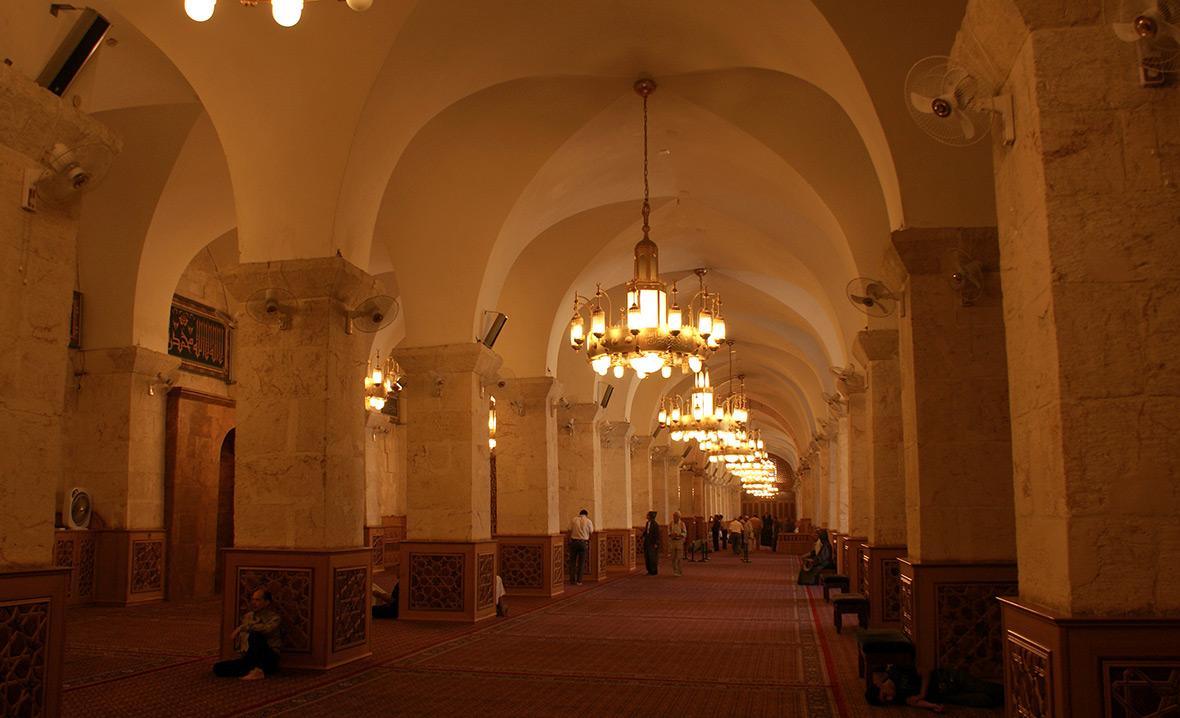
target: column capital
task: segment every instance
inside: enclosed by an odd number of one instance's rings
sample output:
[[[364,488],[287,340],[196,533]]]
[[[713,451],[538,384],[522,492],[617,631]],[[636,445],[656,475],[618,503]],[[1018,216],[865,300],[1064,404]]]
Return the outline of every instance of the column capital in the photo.
[[[960,248],[985,265],[998,267],[999,255],[998,232],[996,227],[940,227],[936,228],[909,228],[894,231],[891,236],[891,244],[905,271],[911,275],[928,275],[944,272],[946,252],[950,249]]]
[[[898,330],[890,329],[888,330],[867,330],[858,332],[853,347],[853,356],[863,364],[868,364],[875,361],[897,360],[899,351]]]
[[[370,275],[341,257],[321,257],[245,263],[222,269],[221,276],[226,287],[237,300],[244,303],[258,290],[264,288],[276,288],[288,291],[298,299],[326,298],[338,301],[349,311],[362,301],[384,291],[379,282]],[[346,316],[341,315],[340,326],[345,327]]]

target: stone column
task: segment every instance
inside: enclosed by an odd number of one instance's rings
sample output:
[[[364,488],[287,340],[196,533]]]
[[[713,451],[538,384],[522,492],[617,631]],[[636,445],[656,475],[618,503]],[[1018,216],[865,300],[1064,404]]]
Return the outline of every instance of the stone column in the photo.
[[[71,576],[69,567],[55,568],[54,512],[63,508],[63,493],[78,485],[71,481],[63,487],[63,407],[75,370],[69,363],[71,313],[76,277],[77,204],[52,206],[42,202],[36,213],[25,212],[18,202],[26,171],[40,168],[43,153],[59,142],[74,145],[83,140],[100,140],[118,152],[122,143],[97,121],[75,110],[70,103],[45,90],[10,66],[0,64],[0,182],[8,199],[0,205],[0,247],[6,259],[0,286],[5,302],[0,317],[0,343],[4,348],[0,371],[0,428],[6,444],[0,463],[0,511],[4,527],[0,534],[0,601],[7,617],[0,629],[0,645],[6,646],[6,691],[17,698],[6,703],[12,714],[59,716],[62,676],[66,598]]]
[[[634,538],[634,528],[632,522],[631,469],[631,438],[633,427],[629,422],[605,422],[600,426],[602,469],[602,504],[603,522],[601,527],[605,540],[605,565],[608,570],[629,572],[636,570]]]
[[[651,476],[652,490],[650,505],[646,510],[638,512],[639,518],[638,525],[641,529],[646,519],[646,511],[655,510],[660,515],[670,515],[670,502],[668,494],[669,481],[668,476],[674,473],[679,460],[670,454],[670,446],[659,446],[652,449],[652,472]]]
[[[1175,438],[1180,407],[1176,277],[1180,275],[1175,183],[1180,164],[1173,140],[1180,100],[1173,88],[1141,88],[1136,53],[1114,39],[1106,18],[1088,3],[1064,13],[1024,0],[996,4],[970,2],[963,30],[995,63],[997,90],[1017,98],[1016,141],[1010,148],[993,142],[1010,377],[1019,597],[1004,604],[1007,678],[1015,712],[1087,716],[1125,690],[1161,706],[1178,693],[1163,674],[1176,671],[1180,629],[1180,505],[1176,490],[1180,467]]]
[[[642,527],[645,521],[646,514],[651,508],[653,501],[653,465],[654,461],[652,444],[653,440],[651,436],[632,436],[630,449],[631,457],[631,527]]]
[[[556,412],[553,407],[561,392],[561,384],[551,377],[502,380],[492,391],[499,399],[497,403],[496,469],[497,475],[497,538],[500,552],[499,573],[509,594],[553,596],[564,591],[565,560],[561,521],[558,511],[558,450]]]
[[[814,527],[832,528],[830,511],[832,482],[831,441],[827,428],[823,426],[823,433],[819,434],[818,464],[814,473],[816,477],[816,503],[814,521]]]
[[[582,509],[586,510],[596,529],[590,541],[590,549],[583,581],[598,581],[605,578],[605,535],[601,532],[606,522],[603,507],[601,446],[598,420],[603,410],[596,401],[559,407],[557,413],[558,456],[558,493],[559,515],[563,531],[568,531],[569,523]]]
[[[694,477],[692,488],[692,496],[691,523],[689,536],[694,540],[704,538],[703,526],[705,521],[706,487],[706,472],[698,471]],[[688,524],[688,516],[682,516]]]
[[[799,471],[799,480],[800,484],[799,499],[797,503],[797,509],[796,524],[804,520],[815,523],[814,509],[816,502],[817,482],[816,477],[818,472],[810,461],[807,466],[802,466]]]
[[[839,382],[842,395],[846,397],[846,403],[842,410],[846,417],[841,422],[848,460],[846,523],[841,525],[842,547],[840,562],[841,571],[850,577],[850,586],[861,586],[861,547],[867,540],[869,524],[870,500],[869,488],[870,478],[869,456],[868,409],[864,378],[861,374],[849,373]]]
[[[241,264],[223,271],[225,285],[241,303],[237,326],[234,533],[235,548],[226,551],[221,653],[224,658],[234,654],[229,635],[247,608],[249,594],[260,585],[270,588],[287,621],[299,629],[284,632],[284,661],[297,667],[327,668],[369,656],[369,592],[372,554],[364,547],[365,499],[364,444],[367,418],[363,400],[363,380],[369,344],[365,335],[346,333],[346,311],[367,297],[382,293],[373,278],[339,257]],[[297,302],[281,324],[262,324],[247,315],[246,301],[268,287],[287,291]]]
[[[905,289],[906,316],[899,320],[899,361],[901,372],[907,506],[908,558],[901,565],[903,630],[915,641],[918,663],[934,667],[969,668],[982,677],[998,677],[1001,672],[999,609],[993,598],[1016,593],[1015,548],[1007,369],[995,229],[904,229],[893,233],[893,248],[906,274]],[[981,263],[984,292],[967,307],[944,273],[946,252],[962,251]],[[976,636],[985,625],[987,640],[968,649],[956,637],[970,630]],[[972,605],[971,615],[950,607]]]
[[[861,591],[870,599],[870,626],[876,628],[899,628],[901,619],[900,559],[906,555],[906,499],[903,461],[900,367],[898,361],[898,333],[894,330],[860,331],[853,348],[854,355],[865,368],[865,401],[867,416],[867,441],[869,475],[866,493],[868,508],[867,544],[861,571]]]

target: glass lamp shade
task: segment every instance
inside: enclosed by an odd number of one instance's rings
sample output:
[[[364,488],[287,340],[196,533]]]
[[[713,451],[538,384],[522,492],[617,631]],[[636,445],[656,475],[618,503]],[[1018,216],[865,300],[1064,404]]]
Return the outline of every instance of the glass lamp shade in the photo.
[[[711,336],[713,329],[713,321],[711,313],[706,309],[702,309],[698,318],[698,332],[702,337],[707,339]]]
[[[609,355],[604,354],[595,358],[592,362],[592,367],[595,372],[602,376],[605,376],[610,366],[610,359]]]
[[[690,356],[688,360],[689,364],[689,367],[692,372],[699,372],[702,366],[702,361],[699,357],[695,356]]]
[[[346,3],[349,8],[355,11],[361,12],[369,9],[372,4],[372,0],[346,0]]]
[[[381,411],[386,403],[386,399],[379,396],[371,396],[366,399],[370,407],[371,408],[376,411]]]
[[[585,340],[584,327],[584,321],[580,313],[576,313],[570,324],[570,344],[576,349],[581,347]]]
[[[291,27],[299,22],[303,8],[303,0],[271,0],[272,4],[272,15],[276,23],[284,27]]]
[[[674,303],[669,311],[667,319],[667,324],[669,332],[672,336],[678,336],[682,329],[683,316],[679,307]]]
[[[665,378],[669,378],[671,374],[671,365],[665,364],[660,371],[661,375]]]
[[[652,352],[647,352],[639,356],[633,357],[629,360],[631,367],[637,372],[645,374],[643,375],[654,373],[661,370],[665,364],[665,360],[660,354]]]
[[[591,318],[591,331],[596,337],[601,338],[606,334],[605,312],[600,306],[593,310]]]
[[[621,378],[625,372],[624,367],[620,365],[616,365],[613,370],[614,376],[617,378]]]
[[[185,10],[187,15],[193,20],[199,22],[204,22],[210,19],[215,9],[216,0],[185,0]]]

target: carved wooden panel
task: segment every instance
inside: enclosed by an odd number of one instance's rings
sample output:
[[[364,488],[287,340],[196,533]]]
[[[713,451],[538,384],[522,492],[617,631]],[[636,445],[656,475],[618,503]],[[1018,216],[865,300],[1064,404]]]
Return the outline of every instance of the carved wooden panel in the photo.
[[[96,540],[93,535],[85,535],[79,537],[77,548],[77,560],[75,568],[76,574],[74,583],[77,597],[94,599],[95,595],[95,564]]]
[[[55,540],[54,557],[54,561],[53,565],[59,567],[74,567],[75,543],[73,536],[59,536]],[[67,598],[72,598],[75,590],[73,579],[67,584]]]
[[[238,602],[236,617],[239,625],[244,614],[251,610],[249,603],[250,595],[258,588],[268,589],[272,595],[272,607],[281,616],[282,650],[305,653],[311,652],[312,616],[312,573],[310,569],[294,569],[247,567],[239,567],[237,580]]]
[[[130,594],[141,593],[162,590],[164,545],[162,540],[132,541],[131,587]]]
[[[859,591],[872,602],[871,587],[871,556],[867,553],[860,555],[861,561],[861,568],[859,578]]]
[[[544,572],[542,546],[535,544],[501,544],[500,574],[506,588],[543,588],[543,570]]]
[[[367,579],[368,570],[363,567],[339,568],[334,570],[333,631],[333,650],[336,651],[365,643],[368,611],[369,586]]]
[[[463,594],[464,578],[463,553],[449,554],[410,554],[409,581],[408,607],[413,610],[446,611],[459,612],[464,611],[464,598]]]
[[[1007,635],[1005,668],[1007,688],[1008,715],[1017,718],[1052,718],[1052,704],[1050,698],[1051,675],[1050,650],[1012,632]]]
[[[882,620],[887,621],[901,621],[902,607],[900,568],[901,564],[899,559],[883,559],[882,564]]]
[[[606,548],[606,553],[605,564],[609,566],[620,566],[625,565],[625,544],[624,537],[620,535],[608,535],[605,542]]]
[[[477,608],[486,608],[495,604],[495,553],[481,553],[476,556],[476,589],[477,593],[476,602]]]
[[[938,667],[969,670],[978,677],[987,678],[999,677],[1003,674],[1002,658],[1003,652],[1000,607],[996,597],[1017,595],[1016,584],[977,583],[973,584],[939,584],[935,586]]]
[[[493,450],[489,457],[490,469],[490,520],[491,534],[494,536],[498,531],[498,499],[497,460],[496,455]]]
[[[914,641],[914,601],[912,580],[904,576],[899,577],[900,583],[901,629],[907,638]]]
[[[49,633],[50,601],[44,600],[0,605],[0,715],[40,717],[44,715]]]
[[[384,567],[384,536],[379,534],[375,534],[371,536],[372,563],[375,569]]]
[[[564,544],[554,544],[552,548],[552,587],[560,587],[563,583],[566,572],[564,569],[565,564],[564,549]]]
[[[597,543],[598,553],[598,571],[600,575],[606,572],[607,562],[606,542],[604,538],[600,537]]]
[[[1180,708],[1180,661],[1134,661],[1117,660],[1103,662],[1102,671],[1106,701],[1106,716],[1110,718],[1166,718],[1177,715]]]

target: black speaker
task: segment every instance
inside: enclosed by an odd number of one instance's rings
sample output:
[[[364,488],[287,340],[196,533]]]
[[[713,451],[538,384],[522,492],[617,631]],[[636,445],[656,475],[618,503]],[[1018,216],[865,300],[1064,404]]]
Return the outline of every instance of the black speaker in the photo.
[[[685,449],[682,455],[682,459],[687,458],[687,457],[693,448],[691,442]]]
[[[614,390],[612,385],[608,384],[604,386],[603,394],[600,401],[600,406],[605,409],[608,405]]]
[[[664,428],[662,425],[658,425],[651,435],[653,439],[657,438],[663,429]]]
[[[109,28],[111,23],[93,9],[86,8],[37,79],[37,83],[60,97],[96,49]]]
[[[488,348],[492,347],[496,341],[507,319],[506,315],[497,312],[492,322],[482,341]]]

